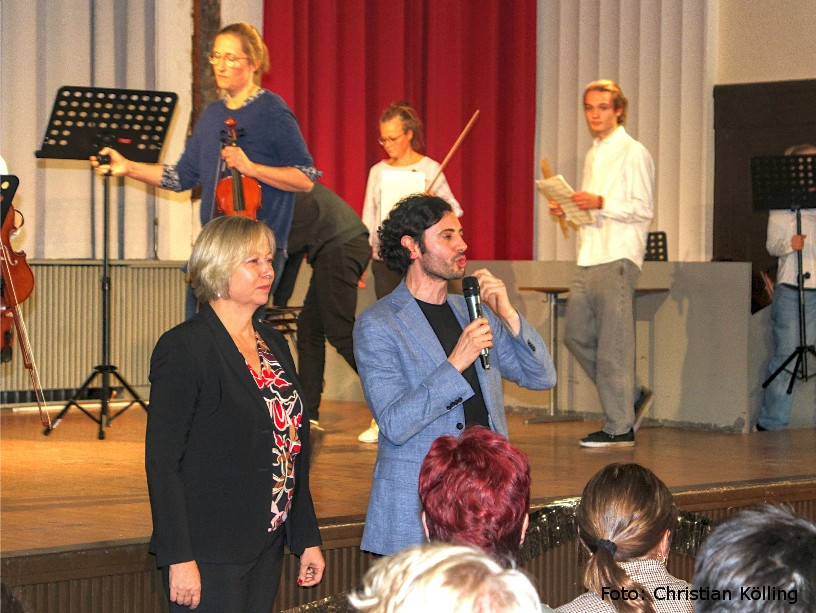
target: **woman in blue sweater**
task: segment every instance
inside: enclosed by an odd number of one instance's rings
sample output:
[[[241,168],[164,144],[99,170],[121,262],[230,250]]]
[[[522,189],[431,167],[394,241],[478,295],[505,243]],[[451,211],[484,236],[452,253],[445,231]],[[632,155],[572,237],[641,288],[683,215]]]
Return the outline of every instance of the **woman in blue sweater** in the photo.
[[[261,87],[261,75],[270,68],[268,51],[258,31],[249,23],[236,23],[224,27],[216,36],[209,57],[217,85],[225,97],[208,105],[201,115],[181,157],[176,165],[145,164],[128,160],[112,148],[104,148],[98,153],[110,156],[110,164],[100,164],[94,155],[90,162],[98,173],[129,177],[154,186],[180,191],[201,185],[201,226],[220,213],[216,208],[214,194],[217,181],[228,175],[231,167],[261,183],[261,207],[256,216],[273,230],[278,245],[274,265],[277,280],[285,258],[287,239],[292,220],[295,192],[309,192],[320,174],[315,167],[294,115],[280,96]],[[222,146],[225,122],[230,117],[236,121],[238,131],[237,146]]]

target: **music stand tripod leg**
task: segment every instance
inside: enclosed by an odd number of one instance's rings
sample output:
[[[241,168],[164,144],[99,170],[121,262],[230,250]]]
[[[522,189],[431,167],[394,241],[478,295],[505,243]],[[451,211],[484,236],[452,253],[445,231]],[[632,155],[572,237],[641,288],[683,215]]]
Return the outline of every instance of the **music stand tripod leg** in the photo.
[[[44,429],[43,434],[47,437],[57,427],[59,426],[64,416],[72,406],[76,407],[92,420],[97,422],[97,419],[76,402],[89,388],[91,383],[98,373],[98,371],[94,370],[66,403],[62,409],[57,415],[50,426]]]
[[[147,412],[147,405],[133,388],[115,368],[112,373],[127,391],[130,395],[132,399],[131,402],[109,418],[109,421],[112,421],[124,413],[135,404],[139,404]]]

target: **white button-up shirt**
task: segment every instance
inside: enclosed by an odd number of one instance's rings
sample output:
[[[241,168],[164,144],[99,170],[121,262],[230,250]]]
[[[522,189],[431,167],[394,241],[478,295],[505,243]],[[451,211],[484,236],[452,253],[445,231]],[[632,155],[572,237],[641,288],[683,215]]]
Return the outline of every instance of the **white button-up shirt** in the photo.
[[[798,286],[798,267],[796,253],[793,249],[791,243],[792,237],[797,234],[796,227],[796,216],[794,212],[786,210],[772,210],[769,214],[766,247],[770,255],[779,257],[778,264],[777,283],[782,283]],[[805,280],[805,288],[816,288],[816,209],[803,209],[801,212],[802,234],[806,236],[802,252],[803,260],[803,272],[810,272],[810,278]]]
[[[650,223],[653,217],[654,163],[650,154],[644,146],[629,135],[621,125],[605,139],[595,139],[592,147],[586,156],[581,190],[604,197],[604,209],[592,211],[596,223],[581,226],[579,234],[579,249],[577,261],[579,266],[592,266],[626,258],[642,268]]]

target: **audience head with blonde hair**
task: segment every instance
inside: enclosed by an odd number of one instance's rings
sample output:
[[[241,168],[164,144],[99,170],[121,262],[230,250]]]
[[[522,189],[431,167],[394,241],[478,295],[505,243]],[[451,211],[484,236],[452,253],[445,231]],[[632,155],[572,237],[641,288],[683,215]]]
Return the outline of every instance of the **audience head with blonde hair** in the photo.
[[[620,563],[636,560],[652,558],[664,563],[668,557],[671,533],[677,523],[677,514],[672,495],[664,483],[650,470],[637,464],[624,464],[615,463],[607,466],[590,479],[583,492],[575,515],[581,541],[591,555],[584,572],[584,583],[586,588],[598,595],[604,594],[604,587],[634,590],[645,597],[634,600],[622,600],[606,601],[620,611],[654,611],[652,592],[630,578]]]
[[[355,610],[365,613],[429,613],[434,610],[454,613],[540,613],[541,607],[536,589],[521,571],[505,569],[486,554],[469,547],[439,543],[433,543],[408,548],[390,557],[381,559],[367,572],[361,589],[348,597]]]

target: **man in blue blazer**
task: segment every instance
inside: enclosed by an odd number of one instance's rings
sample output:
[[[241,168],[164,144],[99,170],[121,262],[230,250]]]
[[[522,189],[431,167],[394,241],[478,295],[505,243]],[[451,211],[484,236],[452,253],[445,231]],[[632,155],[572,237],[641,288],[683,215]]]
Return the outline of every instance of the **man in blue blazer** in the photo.
[[[405,275],[403,282],[392,292],[364,311],[354,326],[354,351],[366,401],[380,428],[377,458],[361,549],[386,556],[424,541],[418,487],[419,467],[433,441],[441,435],[459,436],[466,425],[481,424],[505,436],[508,435],[502,395],[502,377],[534,390],[554,387],[557,378],[552,360],[541,336],[511,305],[504,283],[484,268],[473,273],[478,280],[485,316],[470,322],[464,297],[447,293],[448,282],[463,278],[466,261],[462,227],[449,204],[440,198],[423,194],[406,197],[393,209],[379,231],[380,244],[379,255],[389,268]],[[490,369],[485,369],[477,359],[485,347],[490,349]]]

